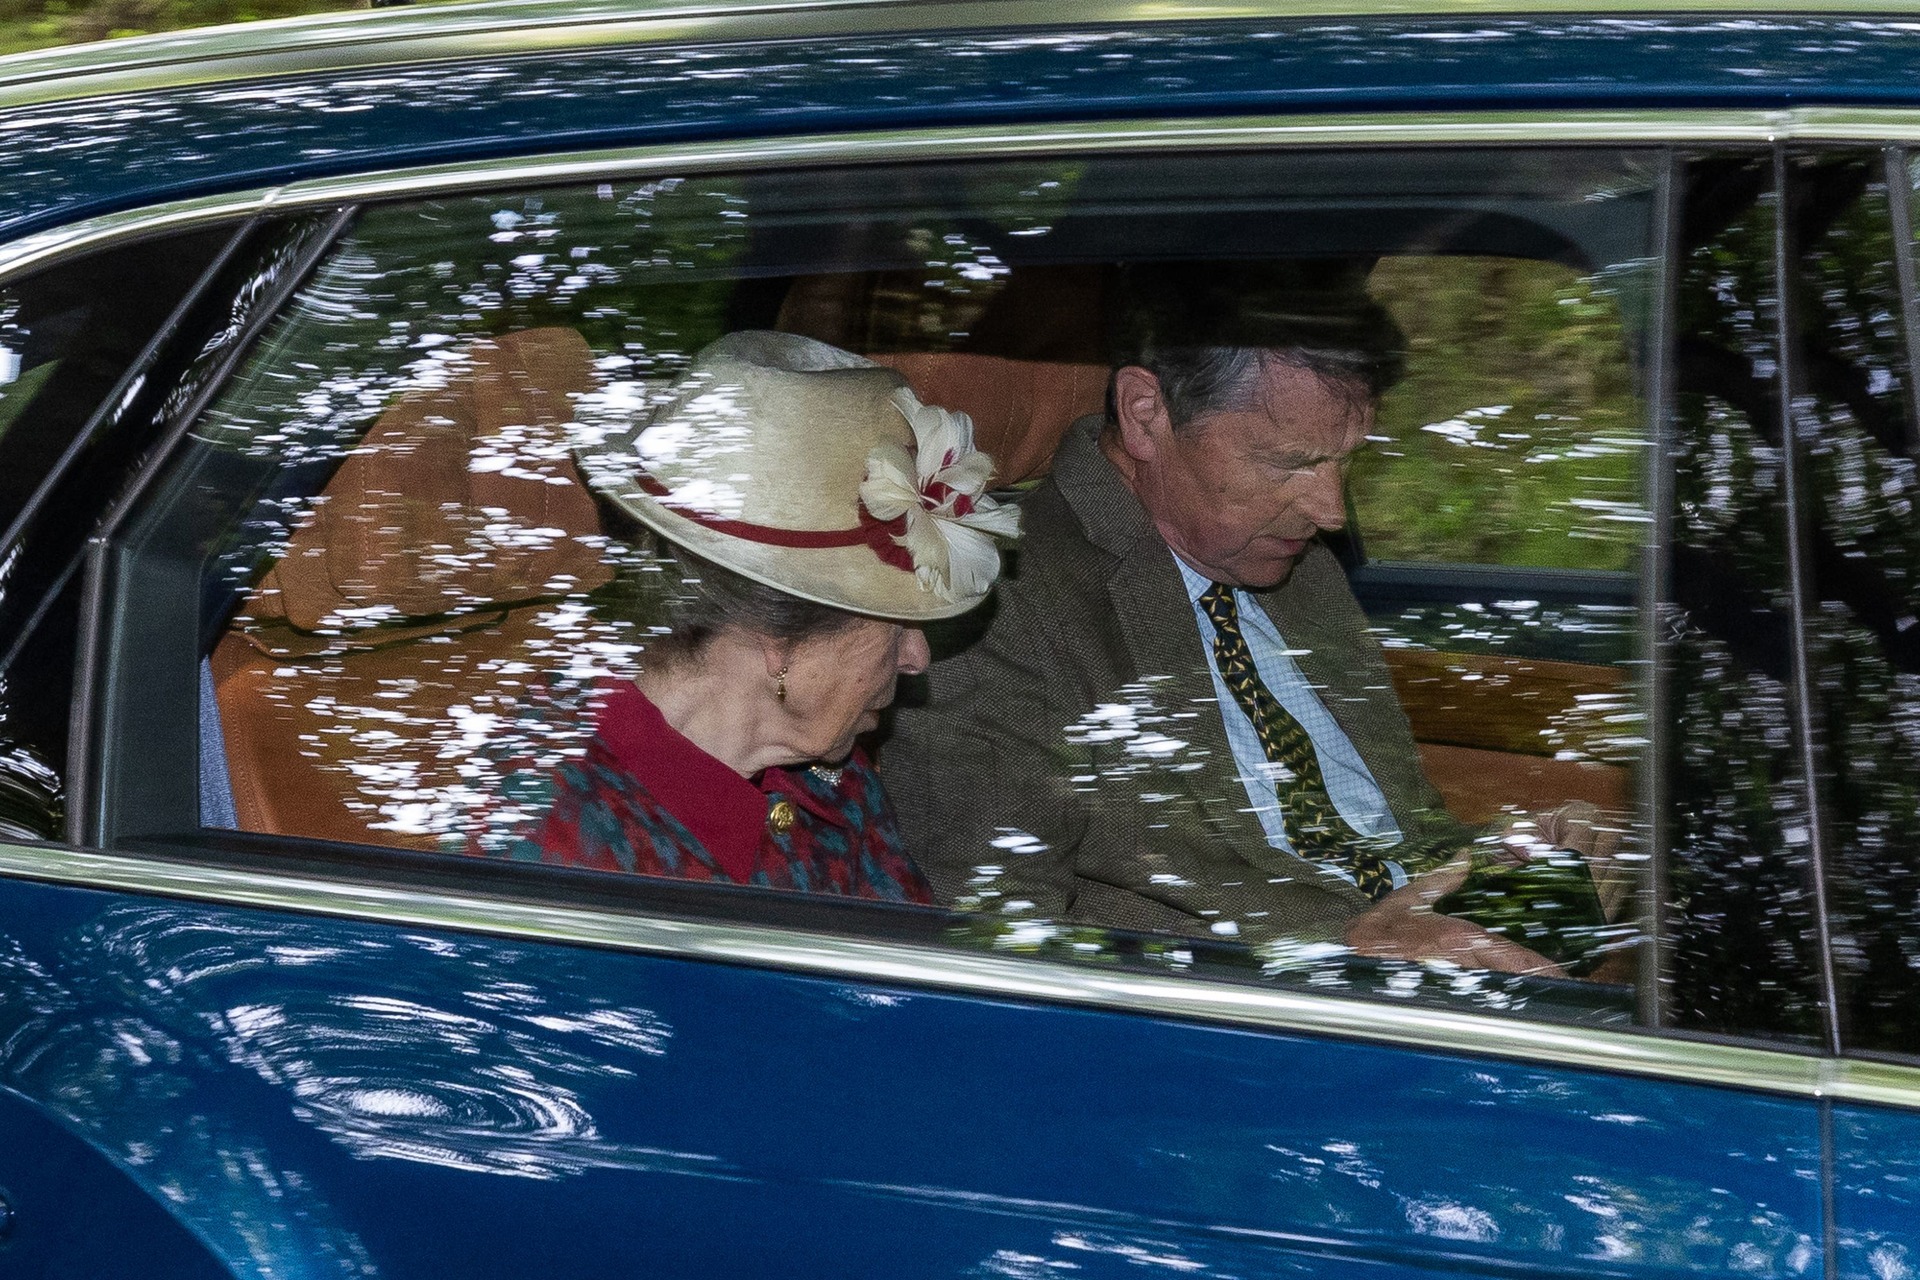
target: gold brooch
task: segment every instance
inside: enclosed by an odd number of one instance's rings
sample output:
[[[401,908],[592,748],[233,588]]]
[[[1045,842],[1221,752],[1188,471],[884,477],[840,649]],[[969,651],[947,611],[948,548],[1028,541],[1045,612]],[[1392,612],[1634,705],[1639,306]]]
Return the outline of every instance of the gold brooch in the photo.
[[[797,816],[795,806],[787,799],[779,799],[772,806],[768,815],[768,826],[776,835],[785,835],[793,826]]]

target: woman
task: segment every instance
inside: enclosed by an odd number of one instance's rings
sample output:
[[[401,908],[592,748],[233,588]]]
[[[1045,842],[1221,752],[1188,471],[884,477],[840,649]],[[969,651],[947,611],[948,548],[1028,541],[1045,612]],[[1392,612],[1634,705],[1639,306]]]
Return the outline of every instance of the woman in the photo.
[[[927,884],[904,852],[891,806],[855,738],[876,727],[900,674],[924,671],[929,653],[919,624],[961,613],[982,601],[1000,566],[990,535],[1013,536],[1016,513],[983,496],[992,461],[973,449],[968,418],[917,402],[897,373],[795,334],[733,334],[702,351],[667,401],[642,427],[609,430],[581,450],[588,483],[662,542],[668,629],[647,646],[638,679],[601,689],[595,731],[584,756],[554,772],[552,805],[514,855],[603,869],[916,902],[929,901]]]

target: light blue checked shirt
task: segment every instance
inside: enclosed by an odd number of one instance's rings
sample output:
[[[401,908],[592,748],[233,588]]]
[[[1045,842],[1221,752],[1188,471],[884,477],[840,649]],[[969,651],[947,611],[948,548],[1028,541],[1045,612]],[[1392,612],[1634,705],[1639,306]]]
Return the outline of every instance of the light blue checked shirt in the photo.
[[[1235,589],[1241,630],[1261,679],[1273,696],[1306,730],[1314,746],[1330,798],[1342,817],[1360,834],[1398,839],[1401,834],[1373,777],[1353,745],[1298,668],[1270,616],[1246,591]],[[1198,600],[1212,583],[1175,557],[1187,590],[1236,767],[1250,802],[1272,847],[1292,852],[1273,785],[1279,767],[1268,761],[1249,717],[1233,697],[1212,657],[1215,629]],[[1397,887],[1407,879],[1397,864],[1388,862]],[[1328,868],[1351,879],[1343,867]]]

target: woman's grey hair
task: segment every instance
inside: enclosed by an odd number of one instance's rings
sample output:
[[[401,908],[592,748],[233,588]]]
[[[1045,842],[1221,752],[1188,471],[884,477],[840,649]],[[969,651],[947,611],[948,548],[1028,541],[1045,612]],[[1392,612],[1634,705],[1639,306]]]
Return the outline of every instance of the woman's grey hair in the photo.
[[[733,629],[776,640],[794,643],[840,631],[855,621],[857,614],[804,599],[721,567],[660,539],[656,550],[667,581],[664,596],[666,623],[670,630],[647,647],[655,661],[668,663],[697,657],[720,632]]]
[[[648,665],[669,667],[698,657],[719,633],[731,629],[790,643],[832,634],[852,624],[859,614],[804,599],[719,566],[666,540],[606,502],[600,504],[607,533],[634,550],[631,558],[622,565],[612,589],[626,598],[614,608],[651,632],[644,649]]]
[[[1262,374],[1272,363],[1297,368],[1315,375],[1328,389],[1359,404],[1375,402],[1400,377],[1404,363],[1404,337],[1388,312],[1365,291],[1367,264],[1344,260],[1273,264],[1142,264],[1122,271],[1111,367],[1142,367],[1155,375],[1175,429],[1209,413],[1255,409]],[[1117,419],[1110,379],[1107,410],[1109,421]]]

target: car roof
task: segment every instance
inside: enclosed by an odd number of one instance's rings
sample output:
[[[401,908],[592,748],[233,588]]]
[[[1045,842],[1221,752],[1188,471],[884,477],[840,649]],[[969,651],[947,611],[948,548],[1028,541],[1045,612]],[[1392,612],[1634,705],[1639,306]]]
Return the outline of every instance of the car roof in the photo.
[[[1725,0],[1162,0],[945,0],[913,5],[896,0],[500,0],[300,18],[128,40],[0,58],[0,276],[106,236],[418,193],[661,170],[936,157],[1099,146],[1182,149],[1198,128],[1220,146],[1271,145],[1280,135],[1313,146],[1506,141],[1525,145],[1920,141],[1920,0],[1879,5],[1812,0],[1756,6]]]
[[[1826,15],[1920,19],[1920,0],[1472,0],[1076,0],[1069,6],[1054,0],[606,0],[486,0],[480,3],[407,6],[243,23],[70,46],[0,57],[0,109],[41,102],[267,77],[513,53],[557,52],[637,44],[967,30],[1135,27],[1184,22],[1351,18],[1401,19],[1587,15],[1604,19],[1639,15],[1776,17]]]

